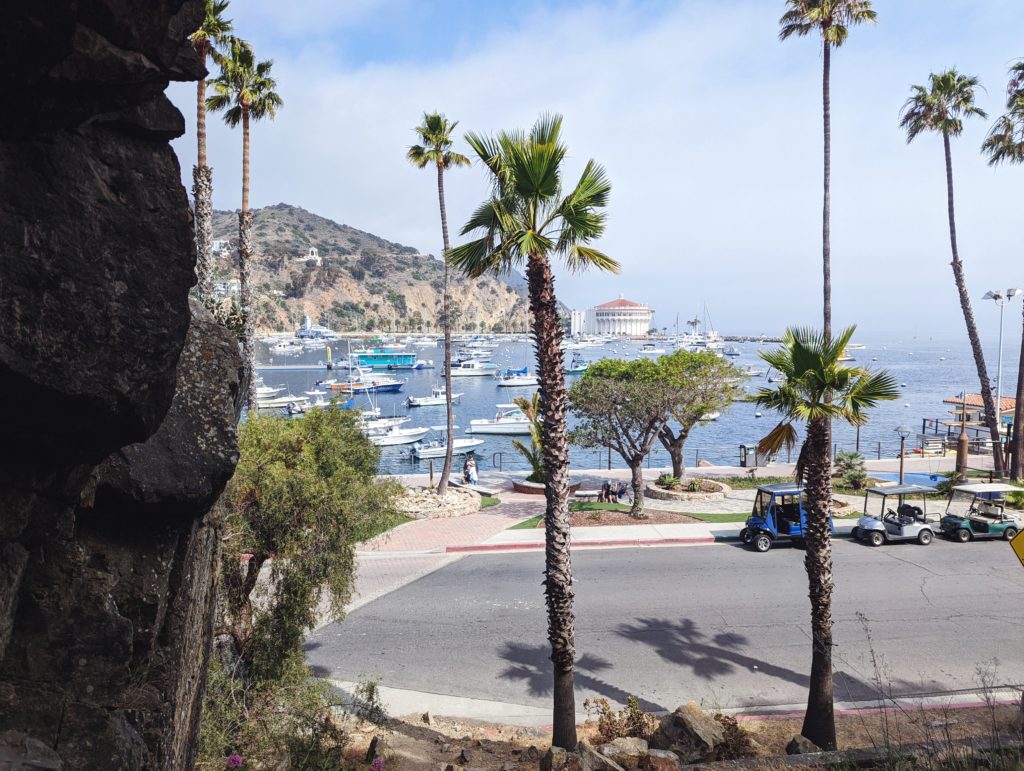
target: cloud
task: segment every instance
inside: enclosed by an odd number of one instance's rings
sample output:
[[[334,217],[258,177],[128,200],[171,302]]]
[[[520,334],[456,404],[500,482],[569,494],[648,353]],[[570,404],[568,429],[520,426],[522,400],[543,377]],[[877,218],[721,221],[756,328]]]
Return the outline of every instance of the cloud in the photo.
[[[435,176],[412,168],[402,156],[423,111],[438,109],[476,132],[528,126],[545,110],[563,113],[572,175],[592,156],[605,165],[613,182],[609,228],[601,246],[624,265],[620,276],[558,274],[558,294],[572,307],[585,307],[621,293],[654,306],[659,326],[687,318],[706,301],[720,330],[736,332],[776,332],[789,323],[817,323],[820,315],[821,141],[819,45],[812,39],[777,42],[778,2],[706,2],[669,4],[629,2],[537,8],[514,22],[487,27],[484,13],[477,34],[460,33],[444,53],[421,58],[401,48],[356,66],[337,65],[322,29],[309,43],[270,50],[285,106],[275,122],[254,126],[252,205],[286,201],[434,254],[440,253]],[[857,31],[833,59],[833,275],[837,323],[858,322],[869,331],[917,324],[922,334],[958,333],[962,327],[949,267],[941,141],[928,136],[907,147],[896,124],[910,82],[922,82],[931,70],[957,63],[990,83],[989,107],[998,109],[1007,63],[1016,53],[1010,17],[1024,22],[1024,9],[997,1],[987,14],[970,10],[938,20],[926,0],[877,1],[881,24]],[[992,286],[1024,282],[1010,267],[1021,264],[1013,227],[1019,218],[1024,169],[990,170],[976,151],[988,126],[978,121],[954,146],[962,251],[975,297]],[[237,207],[241,138],[211,119],[210,144],[218,208]],[[487,190],[481,170],[455,170],[447,178],[448,208],[453,234]],[[263,23],[296,31],[320,22],[304,5],[257,0],[253,39]],[[353,25],[390,4],[365,0],[344,11],[328,11],[324,24]],[[174,99],[188,116],[195,91],[176,86]],[[187,178],[195,140],[189,135],[178,144]],[[314,8],[344,5],[315,0]]]

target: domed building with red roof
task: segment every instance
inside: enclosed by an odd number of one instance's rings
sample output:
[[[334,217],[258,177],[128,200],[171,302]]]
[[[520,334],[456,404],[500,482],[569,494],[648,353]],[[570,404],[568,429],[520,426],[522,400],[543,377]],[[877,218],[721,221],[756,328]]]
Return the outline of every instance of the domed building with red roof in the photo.
[[[653,311],[649,306],[627,299],[621,293],[618,298],[583,311],[577,310],[572,311],[570,334],[641,336],[647,335],[651,327]]]

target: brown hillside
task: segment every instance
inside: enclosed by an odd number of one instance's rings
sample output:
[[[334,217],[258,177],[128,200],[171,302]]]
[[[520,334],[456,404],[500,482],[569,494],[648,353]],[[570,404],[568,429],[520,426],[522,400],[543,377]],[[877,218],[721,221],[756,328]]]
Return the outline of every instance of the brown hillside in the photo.
[[[340,331],[423,331],[437,330],[443,282],[443,264],[435,257],[319,216],[283,203],[253,211],[254,279],[258,329],[282,331],[295,329],[305,314]],[[528,318],[524,281],[517,275],[506,281],[488,276],[474,281],[455,276],[452,291],[461,311],[458,329],[497,331],[524,330]],[[214,239],[229,241],[230,250],[218,253],[218,280],[236,278],[237,212],[215,211],[213,225]],[[312,247],[318,251],[319,261],[304,258]]]

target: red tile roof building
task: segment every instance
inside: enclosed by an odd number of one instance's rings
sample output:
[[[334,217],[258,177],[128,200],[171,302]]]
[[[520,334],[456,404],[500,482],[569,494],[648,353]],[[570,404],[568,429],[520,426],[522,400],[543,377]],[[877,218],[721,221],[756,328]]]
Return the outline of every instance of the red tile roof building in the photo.
[[[571,334],[643,336],[648,334],[654,312],[646,305],[626,299],[620,294],[618,298],[583,311],[572,311]]]

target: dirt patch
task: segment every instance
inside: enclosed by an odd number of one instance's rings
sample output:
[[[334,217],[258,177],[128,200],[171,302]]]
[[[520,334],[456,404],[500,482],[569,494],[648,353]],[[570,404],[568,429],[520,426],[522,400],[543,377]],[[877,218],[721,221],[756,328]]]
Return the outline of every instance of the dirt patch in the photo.
[[[646,518],[642,519],[637,519],[631,516],[628,510],[620,511],[607,510],[585,511],[570,511],[570,522],[573,527],[589,527],[658,524],[685,524],[702,522],[702,520],[682,514],[652,509],[645,506],[644,511]],[[544,528],[544,522],[542,518],[535,527]]]

